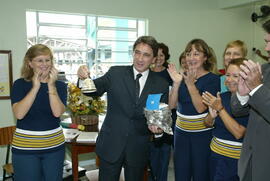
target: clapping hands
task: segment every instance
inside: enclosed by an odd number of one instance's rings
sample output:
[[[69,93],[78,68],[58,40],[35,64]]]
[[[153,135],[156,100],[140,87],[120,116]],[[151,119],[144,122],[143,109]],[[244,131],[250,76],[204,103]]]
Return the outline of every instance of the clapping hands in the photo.
[[[192,68],[189,68],[186,72],[186,74],[183,74],[184,79],[186,84],[189,85],[190,85],[194,84],[197,80],[197,73],[196,69]]]
[[[184,76],[183,72],[177,72],[176,67],[174,64],[169,64],[167,70],[170,76],[173,81],[174,82],[178,84],[180,84],[183,78],[183,74]]]
[[[210,113],[212,117],[216,117],[217,115],[217,111],[221,110],[222,109],[223,109],[222,101],[220,95],[219,91],[217,94],[217,97],[214,96],[210,93],[206,91],[206,92],[203,93],[202,98],[204,100],[202,100],[204,104],[206,104],[209,108]]]
[[[240,65],[240,69],[241,69],[240,73],[240,77],[238,86],[238,90],[239,94],[243,96],[246,95],[255,88],[261,84],[262,84],[262,74],[261,67],[259,63],[256,63],[251,60],[248,60],[243,62],[243,65]]]
[[[174,82],[178,84],[180,84],[183,79],[184,79],[186,84],[188,85],[193,84],[197,81],[196,77],[197,77],[196,69],[190,68],[185,72],[182,71],[184,70],[180,70],[180,72],[177,72],[176,68],[174,64],[169,64],[167,70],[170,76],[173,81]]]
[[[53,85],[57,79],[58,77],[57,78],[58,74],[58,70],[54,67],[50,67],[52,68],[48,68],[46,71],[40,70],[38,70],[34,71],[34,74],[32,78],[33,87],[38,88],[40,87],[40,83],[42,82],[46,82],[47,80],[48,84],[49,85]]]
[[[58,77],[58,70],[54,67],[53,66],[49,72],[49,78],[48,83],[49,85],[53,85],[57,79]]]
[[[247,94],[251,91],[246,84],[245,80],[240,76],[239,78],[238,85],[238,91],[239,95],[244,96],[249,95]]]

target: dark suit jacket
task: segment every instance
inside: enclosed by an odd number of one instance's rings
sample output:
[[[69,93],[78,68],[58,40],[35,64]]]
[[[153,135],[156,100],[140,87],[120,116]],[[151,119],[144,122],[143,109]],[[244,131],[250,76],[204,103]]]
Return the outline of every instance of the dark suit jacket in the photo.
[[[107,91],[107,98],[108,104],[106,116],[98,137],[96,145],[96,152],[99,157],[109,162],[113,162],[117,161],[128,143],[129,145],[129,150],[132,156],[127,157],[128,161],[140,164],[145,164],[148,160],[149,145],[150,132],[147,125],[143,110],[146,104],[146,100],[149,94],[164,93],[160,101],[167,103],[169,88],[168,83],[164,80],[150,71],[138,103],[135,102],[135,83],[133,70],[133,66],[117,66],[109,68],[111,69],[103,76],[93,81],[97,89],[96,95],[101,95]]]
[[[249,112],[250,114],[249,120],[246,132],[243,143],[240,159],[238,165],[238,172],[241,181],[248,180],[244,177],[246,172],[251,170],[248,170],[248,165],[249,161],[251,161],[252,177],[252,181],[263,181],[270,180],[270,123],[270,63],[262,65],[263,79],[263,86],[259,88],[249,100],[247,105],[243,106],[242,107],[235,94],[231,100],[231,104],[233,113],[235,116],[239,116],[244,115]]]

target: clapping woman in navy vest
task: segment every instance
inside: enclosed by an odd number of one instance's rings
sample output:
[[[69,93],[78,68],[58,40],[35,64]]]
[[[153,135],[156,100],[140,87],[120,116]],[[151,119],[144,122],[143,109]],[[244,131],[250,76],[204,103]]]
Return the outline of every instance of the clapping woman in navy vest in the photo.
[[[188,67],[187,71],[182,73],[178,73],[174,65],[169,65],[168,71],[173,81],[173,85],[170,93],[169,104],[170,108],[177,107],[177,117],[174,135],[174,156],[175,180],[178,181],[203,181],[209,181],[209,169],[208,164],[210,153],[210,149],[209,147],[212,136],[211,128],[206,127],[204,124],[205,117],[207,116],[208,108],[202,101],[202,93],[206,91],[216,94],[220,89],[220,80],[219,76],[212,73],[211,72],[214,66],[213,56],[212,55],[208,45],[201,39],[194,39],[188,43],[185,50],[186,60]]]
[[[208,92],[203,93],[203,102],[209,106],[209,113],[206,119],[205,123],[208,128],[214,126],[213,133],[213,138],[210,145],[211,150],[210,165],[211,181],[239,181],[239,177],[237,175],[237,163],[240,156],[242,145],[243,138],[245,133],[248,120],[248,116],[236,117],[232,115],[230,104],[231,99],[231,95],[237,91],[238,82],[239,78],[240,66],[243,62],[244,58],[239,58],[237,59],[233,59],[229,62],[226,71],[226,75],[225,84],[228,88],[230,90],[219,95],[219,93],[215,96]]]
[[[29,48],[25,55],[21,72],[21,77],[14,82],[12,89],[11,97],[12,107],[14,114],[17,119],[16,131],[13,137],[12,148],[12,161],[15,175],[14,176],[16,181],[58,181],[62,180],[65,149],[64,145],[65,141],[62,129],[60,125],[60,117],[65,110],[67,95],[67,87],[65,83],[57,80],[57,76],[58,72],[54,66],[53,61],[53,55],[51,50],[46,45],[38,44]]]

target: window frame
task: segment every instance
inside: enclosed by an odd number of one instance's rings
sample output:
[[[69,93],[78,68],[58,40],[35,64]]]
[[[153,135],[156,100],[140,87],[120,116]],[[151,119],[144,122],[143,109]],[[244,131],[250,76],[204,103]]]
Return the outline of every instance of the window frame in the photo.
[[[93,68],[92,70],[96,74],[94,78],[101,76],[98,72],[98,68],[94,68],[93,65],[99,66],[100,65],[105,64],[109,67],[115,65],[127,65],[132,64],[132,51],[129,46],[126,50],[119,50],[110,48],[109,50],[103,49],[97,46],[99,46],[101,42],[123,42],[129,44],[133,44],[139,36],[148,34],[148,20],[143,18],[118,17],[112,16],[104,16],[89,14],[81,14],[58,12],[52,12],[33,10],[27,10],[26,13],[30,12],[35,13],[36,23],[36,34],[35,38],[31,41],[27,35],[27,41],[28,47],[35,44],[53,41],[56,43],[59,41],[58,43],[65,40],[76,40],[84,42],[84,48],[77,47],[77,48],[66,50],[56,47],[49,46],[53,49],[55,58],[55,64],[59,66],[65,65],[67,67],[71,67],[75,64],[87,64],[89,68]],[[84,25],[75,25],[62,23],[58,23],[40,22],[40,14],[43,13],[55,14],[66,15],[83,16],[85,20]],[[41,36],[40,32],[42,27],[49,27],[72,28],[80,28],[85,30],[85,37],[61,37],[57,37],[52,35],[46,36]],[[116,32],[119,31],[133,32],[135,34],[134,38],[130,40],[118,39],[114,40],[107,37],[98,37],[98,33],[103,30],[112,31]],[[115,26],[116,27],[106,26],[99,26],[99,20],[102,18],[116,20],[127,20],[136,21],[136,26],[135,28]],[[93,50],[89,51],[89,42],[90,38],[88,36],[87,27],[92,25],[89,21],[94,19],[96,20],[91,23],[95,23],[95,39],[93,42],[95,46]],[[79,53],[83,56],[81,61],[78,59],[73,61],[65,58],[59,59],[60,56],[66,57],[64,54],[69,52]],[[113,59],[113,54],[117,56],[120,52],[126,54],[129,59],[126,61],[120,61]],[[110,59],[99,59],[98,54],[106,56],[106,53],[110,54],[111,61],[107,61]],[[91,63],[89,57],[89,52],[94,51],[94,56]],[[140,22],[144,23],[144,33],[140,32]],[[70,74],[66,74],[67,78],[76,75],[76,71]],[[71,42],[70,43],[70,47],[72,47]],[[102,72],[103,75],[106,72]],[[73,80],[71,77],[69,80]],[[64,55],[59,55],[62,53]]]

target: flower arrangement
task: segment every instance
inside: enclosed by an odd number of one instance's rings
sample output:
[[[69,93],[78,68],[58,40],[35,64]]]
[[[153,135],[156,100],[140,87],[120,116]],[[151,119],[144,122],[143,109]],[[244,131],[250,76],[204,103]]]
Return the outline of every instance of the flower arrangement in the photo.
[[[77,86],[71,83],[68,86],[68,101],[67,108],[69,112],[70,112],[72,116],[87,115],[98,115],[102,113],[105,113],[105,101],[101,100],[101,98],[96,96],[94,97],[85,96]]]

